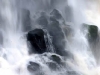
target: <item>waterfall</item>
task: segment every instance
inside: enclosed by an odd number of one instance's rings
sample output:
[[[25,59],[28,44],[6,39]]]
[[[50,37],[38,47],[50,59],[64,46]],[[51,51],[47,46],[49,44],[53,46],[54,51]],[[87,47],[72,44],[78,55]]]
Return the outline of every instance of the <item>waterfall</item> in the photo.
[[[99,12],[99,0],[0,0],[0,75],[52,75],[100,75],[99,70],[100,72],[99,46],[100,42],[99,41],[99,31],[100,27],[99,24],[100,24],[99,20],[100,16]]]

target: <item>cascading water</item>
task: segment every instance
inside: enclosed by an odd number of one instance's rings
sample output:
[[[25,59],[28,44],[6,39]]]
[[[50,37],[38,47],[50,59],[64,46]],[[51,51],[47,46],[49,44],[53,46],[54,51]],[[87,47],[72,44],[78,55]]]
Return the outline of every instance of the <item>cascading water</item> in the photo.
[[[99,29],[99,24],[100,24],[98,20],[100,18],[98,13],[99,11],[94,15],[93,12],[95,12],[97,7],[96,2],[96,1],[92,0],[0,0],[0,75],[52,75],[100,75],[99,70],[100,72],[99,59],[99,43],[100,45],[99,38],[99,31],[98,34],[98,38],[95,42],[92,38],[92,43],[90,40],[87,36],[89,32],[88,27],[83,26],[83,24],[94,24],[98,26]],[[91,16],[96,16],[95,19],[93,19],[95,18]],[[98,0],[97,0],[98,3],[100,1]],[[93,34],[94,35],[97,33]]]

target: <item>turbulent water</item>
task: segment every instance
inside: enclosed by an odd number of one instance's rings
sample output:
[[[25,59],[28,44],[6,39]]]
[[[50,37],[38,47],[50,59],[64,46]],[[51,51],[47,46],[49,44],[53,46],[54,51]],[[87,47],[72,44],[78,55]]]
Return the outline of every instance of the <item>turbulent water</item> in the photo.
[[[100,17],[99,12],[100,12],[99,7],[99,0],[50,0],[0,0],[0,75],[49,75],[100,75],[100,64],[99,53],[100,55],[99,47],[100,43],[99,42],[95,44],[94,48],[91,47],[86,36],[87,32],[87,29],[83,29],[82,26],[83,23],[92,24],[97,25],[99,29],[100,27],[100,20],[99,22]],[[42,22],[38,23],[37,20],[41,15],[42,14],[46,15],[49,21],[48,17],[50,17],[50,13],[53,9],[57,9],[61,13],[62,17],[61,19],[58,19],[62,32],[64,35],[64,39],[60,41],[61,42],[54,42],[56,43],[60,43],[61,47],[67,52],[68,52],[68,55],[65,54],[64,56],[57,53],[56,49],[54,48],[52,43],[53,41],[52,36],[48,34],[50,30],[52,31],[55,36],[59,35],[59,32],[56,34],[57,30],[54,30],[58,28],[48,27],[46,28],[46,27],[46,23],[45,19],[43,23],[45,25],[40,25],[41,23]],[[44,52],[43,54],[39,54],[35,53],[29,54],[29,49],[27,41],[26,34],[31,30],[37,29],[35,28],[39,28],[41,29],[45,27],[47,32],[48,37],[45,37],[49,39],[49,46],[48,48],[49,52]],[[52,60],[49,58],[53,55],[54,55],[58,56],[63,64],[59,64],[59,63]],[[65,41],[65,46],[61,45],[64,43],[61,41]],[[31,65],[31,69],[29,68],[30,66],[28,65]],[[48,66],[48,63],[52,63],[50,64]],[[32,64],[34,65],[36,66],[32,66]],[[36,62],[34,63],[31,62]]]

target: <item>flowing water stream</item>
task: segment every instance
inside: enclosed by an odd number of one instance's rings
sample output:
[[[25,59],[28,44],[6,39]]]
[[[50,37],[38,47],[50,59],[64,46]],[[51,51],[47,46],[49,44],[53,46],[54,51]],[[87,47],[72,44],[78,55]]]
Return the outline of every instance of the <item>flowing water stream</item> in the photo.
[[[100,29],[100,23],[99,18],[100,20],[99,0],[0,0],[0,75],[100,75],[100,60],[99,56],[100,53],[99,48],[100,42],[98,41],[97,41],[92,48],[90,44],[87,37],[86,36],[88,28],[84,29],[82,26],[83,23],[97,25]],[[46,28],[45,33],[46,31],[47,37],[45,35],[45,40],[49,38],[49,44],[48,48],[49,52],[45,52],[41,54],[35,53],[29,54],[29,49],[27,41],[26,34],[31,30],[37,29],[35,28],[39,28],[41,29]],[[47,26],[46,20],[42,20],[43,22],[37,22],[38,18],[42,15],[46,15],[46,16],[48,20],[49,24],[52,24],[49,18],[51,16],[50,13],[53,9],[58,9],[62,16],[61,18],[57,17],[57,21],[59,21],[59,23],[61,30],[60,30],[59,29],[59,27],[53,26]],[[53,33],[56,38],[57,35],[57,39],[61,41],[59,42],[56,41],[61,48],[60,52],[63,53],[62,51],[68,52],[68,56],[66,53],[64,56],[59,54],[55,47],[54,47],[52,43],[54,40],[52,39],[52,35],[49,35],[49,31],[53,32],[55,33]],[[54,61],[49,58],[53,55],[59,57],[62,64],[59,64],[59,62]],[[60,33],[61,35],[64,34],[64,38],[60,40]],[[59,32],[60,31],[62,32],[62,34]],[[99,30],[98,29],[98,34],[99,32]],[[39,25],[42,24],[43,23],[43,25]],[[55,27],[57,28],[52,28]],[[64,40],[64,45],[63,43]],[[47,64],[50,63],[49,65]]]

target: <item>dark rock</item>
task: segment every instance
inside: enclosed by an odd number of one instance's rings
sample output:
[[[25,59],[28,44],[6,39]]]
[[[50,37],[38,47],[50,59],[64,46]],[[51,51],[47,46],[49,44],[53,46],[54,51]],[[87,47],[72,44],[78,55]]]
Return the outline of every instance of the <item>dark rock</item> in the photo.
[[[28,31],[27,38],[27,39],[35,50],[33,51],[37,53],[42,53],[46,52],[46,45],[45,41],[44,36],[45,35],[43,30],[41,29],[37,29],[33,30],[29,32]]]
[[[60,57],[56,55],[52,55],[51,57],[51,61],[52,60],[59,64],[61,63],[61,58]]]
[[[99,37],[98,27],[94,25],[83,24],[83,27],[81,28],[87,28],[87,35],[86,33],[89,44],[90,47],[95,59],[98,60],[96,61],[98,64],[99,60],[98,61],[99,58],[100,53],[99,55],[100,42],[100,38],[99,40],[100,35]],[[93,64],[94,65],[92,61],[91,64]]]
[[[22,9],[21,16],[23,28],[23,31],[29,31],[31,28],[31,24],[30,11],[27,9]]]
[[[88,34],[87,32],[88,39],[90,42],[95,41],[97,40],[98,36],[98,27],[94,25],[83,24],[82,29],[88,29]]]
[[[59,69],[59,67],[56,63],[52,62],[49,62],[47,63],[49,67],[51,70],[55,70]]]
[[[28,71],[32,72],[37,71],[40,69],[40,65],[37,63],[30,61],[28,66],[27,67]]]
[[[27,65],[27,70],[33,75],[33,74],[36,75],[44,75],[44,73],[41,69],[41,65],[38,64],[38,63],[31,61],[30,60],[28,67]]]
[[[98,35],[98,27],[94,25],[90,25],[88,31],[89,29],[89,37],[92,39],[97,39]]]
[[[66,55],[66,53],[64,49],[65,47],[65,42],[64,38],[65,40],[64,34],[61,27],[60,28],[59,20],[58,22],[55,18],[51,17],[50,18],[50,22],[47,29],[52,37],[52,42],[54,46],[56,53],[62,55]]]

